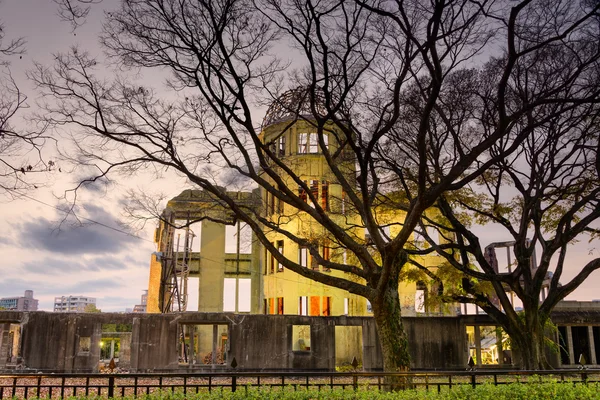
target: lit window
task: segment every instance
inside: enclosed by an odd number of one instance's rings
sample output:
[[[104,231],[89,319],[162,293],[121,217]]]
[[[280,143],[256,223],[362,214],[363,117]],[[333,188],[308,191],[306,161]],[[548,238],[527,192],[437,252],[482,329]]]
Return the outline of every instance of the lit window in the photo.
[[[310,183],[310,188],[312,196],[316,199],[318,199],[319,185],[319,181],[317,180],[311,180]],[[315,206],[314,203],[310,204],[314,207]]]
[[[322,314],[320,315],[326,316],[330,316],[331,314],[331,297],[323,297],[322,300]]]
[[[329,183],[326,181],[322,181],[321,194],[321,207],[326,211],[330,211],[329,206],[329,189],[328,191]]]
[[[277,300],[277,314],[282,315],[284,314],[284,298],[282,297],[278,297]]]
[[[319,316],[320,314],[320,303],[321,297],[319,296],[311,296],[310,298],[310,302],[309,315],[312,316]]]
[[[268,271],[268,254],[269,254],[267,249],[265,247],[264,249],[264,269],[263,274],[266,275],[267,275]]]
[[[275,266],[276,260],[273,254],[271,252],[269,257],[270,263],[270,272],[271,274],[274,273],[275,269]],[[270,243],[272,244],[270,245],[275,246],[275,243],[273,242]]]
[[[327,261],[331,260],[330,259],[330,250],[329,243],[328,241],[324,243],[323,248],[323,259]],[[329,272],[330,270],[331,269],[327,267],[325,265],[323,270],[326,272]]]
[[[298,187],[298,195],[301,199],[302,201],[307,202],[307,193],[304,188],[300,185]]]

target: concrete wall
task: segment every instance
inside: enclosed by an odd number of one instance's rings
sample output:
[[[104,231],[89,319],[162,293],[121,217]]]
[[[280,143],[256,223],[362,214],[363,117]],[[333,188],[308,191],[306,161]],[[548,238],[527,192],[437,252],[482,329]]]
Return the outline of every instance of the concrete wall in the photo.
[[[290,315],[258,315],[223,313],[123,314],[102,313],[98,314],[70,313],[22,312],[0,311],[0,324],[11,322],[21,324],[21,342],[22,368],[51,371],[78,372],[90,372],[98,370],[102,324],[132,324],[131,340],[129,346],[122,344],[122,351],[129,351],[129,370],[134,371],[155,371],[227,368],[235,357],[239,369],[258,370],[308,369],[325,370],[334,370],[336,365],[336,326],[353,326],[362,328],[362,354],[355,355],[362,359],[364,371],[382,369],[381,351],[373,317],[314,317]],[[467,353],[464,325],[459,318],[450,317],[428,318],[404,318],[404,323],[411,345],[414,369],[464,368]],[[205,365],[201,362],[181,364],[178,340],[182,325],[223,325],[227,327],[226,365]],[[305,351],[293,351],[292,333],[294,325],[310,325],[310,349]]]

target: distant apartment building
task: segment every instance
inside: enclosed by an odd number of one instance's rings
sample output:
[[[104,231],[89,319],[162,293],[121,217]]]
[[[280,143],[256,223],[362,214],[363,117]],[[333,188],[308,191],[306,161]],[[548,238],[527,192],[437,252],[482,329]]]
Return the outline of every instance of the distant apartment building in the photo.
[[[141,297],[141,304],[135,305],[133,311],[135,313],[146,313],[147,303],[148,294],[148,290],[145,290]]]
[[[0,299],[0,309],[20,311],[36,311],[38,308],[38,300],[33,298],[33,290],[26,290],[23,297],[8,297]]]
[[[86,307],[91,304],[95,306],[96,304],[96,299],[91,297],[83,296],[63,296],[59,297],[55,297],[54,304],[54,312],[84,312]]]

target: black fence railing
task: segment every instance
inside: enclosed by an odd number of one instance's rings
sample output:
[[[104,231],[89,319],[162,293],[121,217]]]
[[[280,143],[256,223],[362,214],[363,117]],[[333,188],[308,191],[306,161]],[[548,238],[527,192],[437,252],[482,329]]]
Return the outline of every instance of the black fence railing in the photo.
[[[470,385],[474,387],[481,384],[502,384],[540,382],[545,379],[553,379],[560,382],[579,383],[587,384],[600,382],[600,369],[563,370],[546,371],[498,370],[454,371],[414,371],[403,373],[363,372],[233,372],[211,373],[176,373],[104,374],[54,374],[22,373],[6,375],[0,375],[0,399],[61,398],[73,396],[94,395],[110,398],[147,395],[157,391],[169,391],[187,394],[220,390],[235,391],[255,387],[290,388],[294,390],[314,389],[319,390],[330,390],[336,388],[360,390],[385,389],[386,377],[394,377],[405,378],[412,388],[438,391],[449,390],[458,385]]]

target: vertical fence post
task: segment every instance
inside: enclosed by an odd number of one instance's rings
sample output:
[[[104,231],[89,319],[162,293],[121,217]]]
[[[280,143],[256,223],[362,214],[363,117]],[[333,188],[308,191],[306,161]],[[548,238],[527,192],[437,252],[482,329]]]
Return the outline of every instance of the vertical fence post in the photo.
[[[113,398],[114,396],[114,375],[113,377],[112,375],[108,377],[108,398]]]
[[[476,377],[474,373],[472,373],[471,376],[471,384],[474,390],[476,387]]]
[[[236,392],[237,388],[237,376],[234,371],[234,374],[232,377],[232,392]],[[233,357],[231,364],[230,363],[231,368],[235,370],[238,364],[237,365],[237,361],[235,357]]]
[[[353,387],[354,391],[357,391],[358,389],[358,383],[357,368],[359,364],[357,359],[355,355],[352,360],[351,364],[353,368]]]

